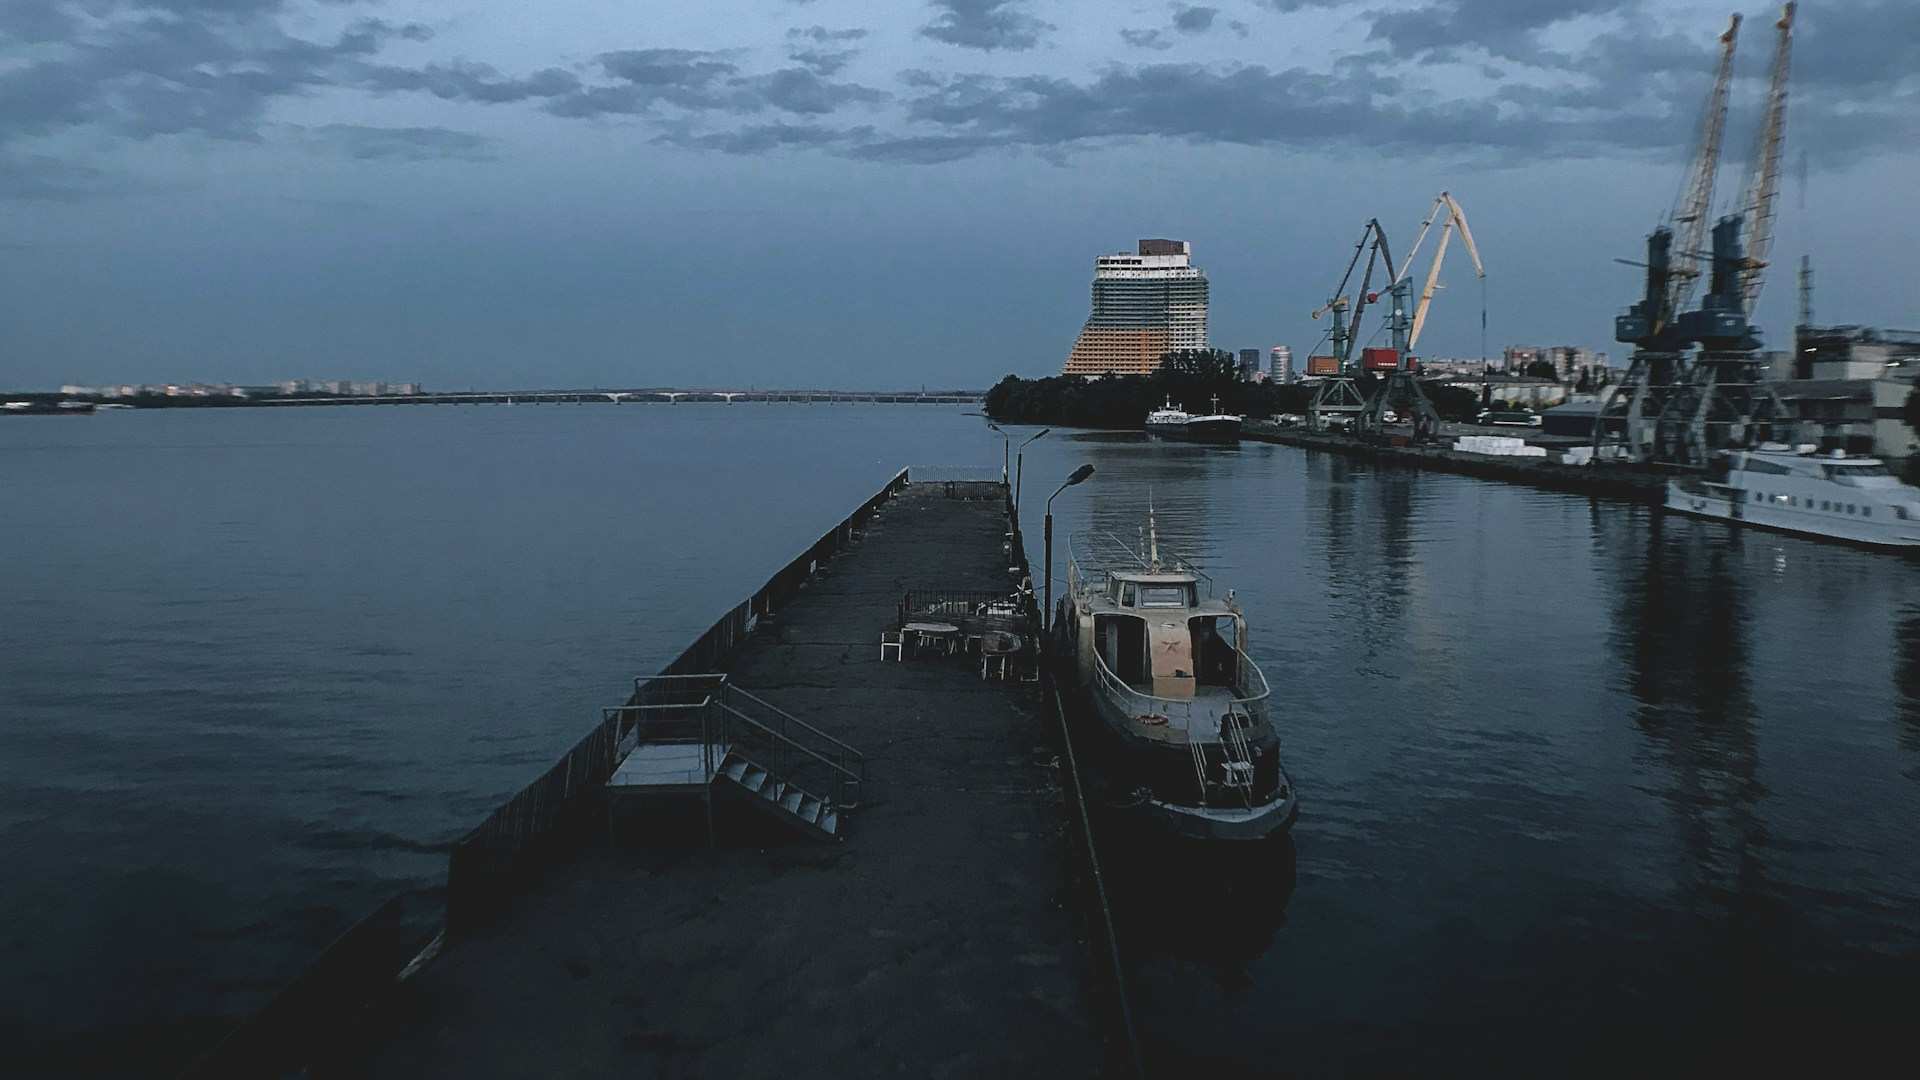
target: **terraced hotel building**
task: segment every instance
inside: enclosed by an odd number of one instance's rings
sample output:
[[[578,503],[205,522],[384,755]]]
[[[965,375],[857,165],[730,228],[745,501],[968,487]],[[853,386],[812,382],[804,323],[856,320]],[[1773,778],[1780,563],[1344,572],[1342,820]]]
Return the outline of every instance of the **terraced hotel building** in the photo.
[[[1189,243],[1175,240],[1142,239],[1136,252],[1101,255],[1096,260],[1091,312],[1063,367],[1064,375],[1150,374],[1168,350],[1207,348],[1209,286],[1204,272],[1191,264]]]

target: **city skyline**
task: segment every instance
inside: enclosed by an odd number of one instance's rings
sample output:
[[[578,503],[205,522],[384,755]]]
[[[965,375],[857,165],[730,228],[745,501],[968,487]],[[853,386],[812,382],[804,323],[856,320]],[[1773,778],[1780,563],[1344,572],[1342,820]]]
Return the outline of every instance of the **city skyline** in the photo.
[[[546,4],[535,17],[508,5],[200,0],[111,0],[97,4],[0,2],[0,281],[9,297],[0,386],[23,388],[178,379],[264,384],[291,370],[378,370],[437,386],[699,384],[988,385],[1004,373],[1048,374],[1085,315],[1086,258],[1135,236],[1181,236],[1201,252],[1212,283],[1212,342],[1226,349],[1283,342],[1305,357],[1325,325],[1311,322],[1370,216],[1407,246],[1434,192],[1450,189],[1469,210],[1487,261],[1490,346],[1540,340],[1614,351],[1610,321],[1636,297],[1643,238],[1671,204],[1726,13],[1723,5],[1553,0],[1519,10],[1488,0],[1254,0],[1114,6],[1064,0],[941,0],[873,9],[847,0],[739,0],[661,16],[596,2]],[[1893,197],[1920,156],[1920,8],[1887,0],[1811,0],[1802,6],[1787,137],[1789,159],[1809,156],[1807,192],[1790,182],[1758,321],[1778,348],[1794,322],[1793,262],[1813,255],[1818,321],[1900,327],[1919,320],[1905,246],[1913,209]],[[1721,203],[1744,169],[1772,5],[1753,4],[1738,60]],[[1478,287],[1450,267],[1421,351],[1436,355],[1478,354]]]

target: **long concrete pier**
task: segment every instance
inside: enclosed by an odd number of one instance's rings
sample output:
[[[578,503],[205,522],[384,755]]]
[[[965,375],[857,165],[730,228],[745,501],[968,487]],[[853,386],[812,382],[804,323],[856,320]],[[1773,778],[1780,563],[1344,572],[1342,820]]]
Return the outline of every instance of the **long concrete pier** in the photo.
[[[864,752],[867,775],[857,809],[845,815],[838,844],[787,836],[766,820],[718,820],[719,844],[670,811],[621,813],[614,843],[602,835],[542,871],[492,918],[451,938],[440,956],[387,997],[368,1046],[319,1069],[319,1074],[392,1077],[649,1076],[1092,1076],[1104,1066],[1091,955],[1074,896],[1074,854],[1040,684],[982,678],[977,657],[881,658],[881,632],[895,624],[903,594],[912,588],[1012,592],[1003,485],[922,483],[901,488],[784,608],[759,617],[725,667],[730,680]]]

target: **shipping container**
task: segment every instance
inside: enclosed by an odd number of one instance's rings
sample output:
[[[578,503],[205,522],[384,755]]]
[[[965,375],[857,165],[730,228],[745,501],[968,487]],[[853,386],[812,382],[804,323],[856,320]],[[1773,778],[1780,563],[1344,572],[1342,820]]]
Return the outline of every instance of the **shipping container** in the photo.
[[[1337,357],[1329,355],[1308,356],[1306,364],[1306,373],[1311,376],[1334,376],[1340,374],[1340,364]]]
[[[1397,370],[1399,366],[1399,352],[1392,348],[1363,348],[1362,353],[1362,365],[1365,370],[1380,372]]]

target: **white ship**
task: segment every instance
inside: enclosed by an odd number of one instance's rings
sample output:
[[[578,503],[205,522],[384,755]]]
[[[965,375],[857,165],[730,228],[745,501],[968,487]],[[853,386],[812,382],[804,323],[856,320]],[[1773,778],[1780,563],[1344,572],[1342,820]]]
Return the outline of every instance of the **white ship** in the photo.
[[[1217,395],[1212,400],[1214,412],[1206,415],[1193,415],[1174,405],[1169,398],[1162,407],[1150,412],[1146,418],[1146,428],[1149,433],[1167,438],[1207,442],[1236,442],[1240,436],[1244,417],[1237,415],[1219,413]]]
[[[1841,450],[1817,455],[1811,447],[1794,448],[1767,443],[1757,450],[1724,451],[1714,457],[1705,476],[1669,481],[1666,506],[1671,510],[1801,534],[1880,546],[1920,547],[1920,490],[1901,482],[1877,459],[1846,456]]]

